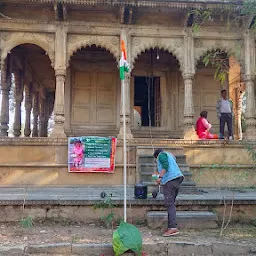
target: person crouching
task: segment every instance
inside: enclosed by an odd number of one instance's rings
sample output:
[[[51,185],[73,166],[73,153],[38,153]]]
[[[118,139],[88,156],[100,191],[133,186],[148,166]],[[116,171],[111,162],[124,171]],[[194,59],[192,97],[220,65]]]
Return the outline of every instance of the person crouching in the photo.
[[[179,191],[180,186],[184,178],[184,177],[179,167],[176,162],[176,158],[170,153],[166,152],[162,149],[156,149],[154,153],[154,157],[157,161],[157,169],[159,176],[157,180],[157,184],[163,186],[163,190],[165,205],[167,207],[168,215],[168,227],[166,231],[163,235],[165,237],[172,236],[178,234],[179,232],[177,228],[176,217],[176,212],[175,201]]]

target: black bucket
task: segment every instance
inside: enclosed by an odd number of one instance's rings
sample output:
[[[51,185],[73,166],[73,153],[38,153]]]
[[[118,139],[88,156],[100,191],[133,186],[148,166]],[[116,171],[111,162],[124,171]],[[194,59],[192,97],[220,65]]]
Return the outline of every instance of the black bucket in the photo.
[[[147,199],[147,186],[142,184],[143,183],[137,183],[136,185],[135,183],[134,191],[134,195],[136,199]]]

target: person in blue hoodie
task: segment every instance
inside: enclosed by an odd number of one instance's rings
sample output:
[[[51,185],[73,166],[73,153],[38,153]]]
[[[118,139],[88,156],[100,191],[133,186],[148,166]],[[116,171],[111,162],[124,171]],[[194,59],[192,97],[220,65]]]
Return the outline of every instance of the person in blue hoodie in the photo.
[[[176,217],[176,212],[175,201],[179,191],[180,186],[184,178],[184,177],[179,167],[176,162],[176,159],[174,155],[161,149],[156,149],[154,153],[154,157],[157,162],[157,169],[159,176],[156,183],[163,186],[163,190],[165,205],[167,207],[168,215],[168,227],[166,232],[162,235],[166,237],[175,235],[179,233],[177,228]]]

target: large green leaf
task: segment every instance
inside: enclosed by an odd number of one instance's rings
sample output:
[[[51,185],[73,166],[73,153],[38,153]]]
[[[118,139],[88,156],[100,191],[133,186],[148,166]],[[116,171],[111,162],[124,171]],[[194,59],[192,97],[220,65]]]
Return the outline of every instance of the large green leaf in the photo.
[[[117,256],[121,255],[128,250],[130,249],[126,247],[123,243],[117,230],[113,233],[113,251],[114,249],[115,256]]]
[[[118,226],[117,232],[119,235],[119,237],[125,247],[135,252],[140,256],[141,255],[142,247],[142,238],[139,230],[134,226],[128,223],[124,222],[122,222],[119,227]]]

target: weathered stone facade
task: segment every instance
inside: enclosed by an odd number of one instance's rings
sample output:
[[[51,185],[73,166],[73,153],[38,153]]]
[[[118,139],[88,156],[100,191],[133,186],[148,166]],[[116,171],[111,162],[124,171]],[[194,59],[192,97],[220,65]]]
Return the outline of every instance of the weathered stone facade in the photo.
[[[247,109],[246,114],[247,126],[246,139],[256,139],[255,86],[255,36],[249,31],[247,22],[227,32],[222,17],[214,15],[214,21],[207,22],[196,34],[188,24],[188,13],[191,8],[199,8],[203,6],[201,2],[188,3],[176,1],[143,1],[129,2],[117,1],[109,3],[109,1],[58,1],[58,4],[47,1],[28,1],[4,0],[0,10],[3,15],[0,22],[1,84],[2,95],[1,118],[1,136],[7,136],[10,127],[9,120],[9,95],[11,88],[11,81],[15,76],[15,115],[13,129],[13,135],[18,137],[22,134],[20,111],[22,101],[25,101],[25,109],[26,115],[24,136],[47,136],[47,127],[52,111],[54,111],[54,126],[51,137],[63,137],[73,135],[122,135],[122,121],[126,121],[128,138],[149,136],[171,138],[194,138],[193,125],[201,110],[207,110],[215,131],[218,132],[218,124],[215,107],[221,88],[228,88],[228,84],[222,85],[214,80],[214,69],[198,65],[200,59],[207,51],[222,49],[230,56],[234,56],[240,65],[247,91]],[[160,118],[157,127],[135,127],[133,117],[135,86],[135,78],[155,76],[160,78]],[[120,38],[124,39],[127,47],[128,59],[131,65],[131,73],[126,79],[126,114],[123,118],[121,111],[121,90],[118,74],[118,62],[120,55]],[[221,4],[217,1],[207,4],[208,9],[219,9]],[[30,117],[33,112],[33,127],[30,123]],[[236,120],[237,134],[239,129],[240,124]],[[230,1],[231,6],[235,11],[236,5]],[[26,4],[26,10],[21,7]]]

